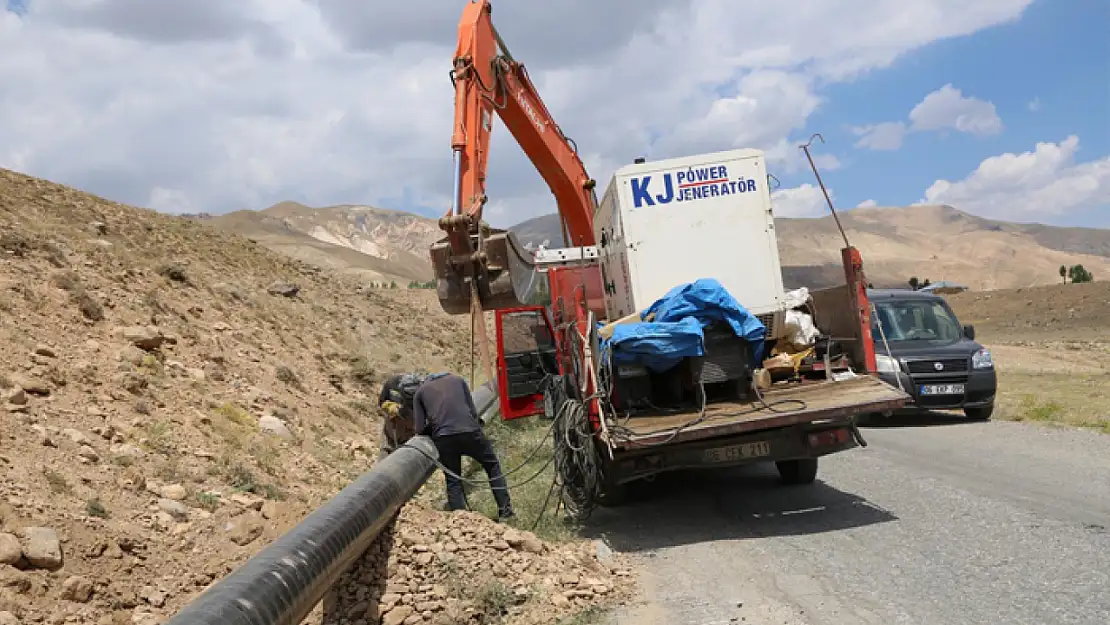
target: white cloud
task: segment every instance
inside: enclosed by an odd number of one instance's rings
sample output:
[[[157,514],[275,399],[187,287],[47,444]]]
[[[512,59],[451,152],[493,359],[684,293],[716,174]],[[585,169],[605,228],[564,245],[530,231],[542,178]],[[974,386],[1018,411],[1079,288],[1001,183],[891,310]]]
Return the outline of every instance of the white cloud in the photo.
[[[973,97],[964,97],[959,89],[955,88],[949,83],[929,94],[911,110],[909,117],[914,131],[931,131],[951,129],[975,135],[991,135],[1000,133],[1004,128],[993,104]]]
[[[1057,143],[1038,143],[1034,150],[1019,154],[1007,153],[985,159],[970,175],[959,181],[936,180],[926,191],[920,203],[947,204],[976,215],[1013,220],[1034,220],[1066,214],[1076,210],[1110,206],[1110,157],[1076,164],[1075,157],[1079,147],[1079,137],[1072,135]]]
[[[909,125],[903,122],[888,122],[853,128],[853,132],[861,137],[854,146],[879,151],[890,151],[899,149],[907,133],[916,132],[953,130],[979,136],[999,134],[1002,130],[1003,125],[994,105],[974,97],[966,97],[949,83],[926,95],[909,113]]]
[[[828,206],[819,186],[806,183],[797,187],[777,190],[771,193],[773,212],[776,217],[817,217],[829,214]],[[829,194],[835,203],[835,194],[829,189]]]
[[[1033,99],[1027,105],[1028,109],[1032,112],[1037,112],[1041,110],[1042,106],[1041,102],[1038,96]]]
[[[861,138],[854,146],[876,150],[887,151],[896,150],[900,148],[907,129],[903,122],[885,122],[878,124],[853,128],[853,132]]]
[[[874,207],[878,206],[877,202],[872,199],[868,199],[861,202],[857,205],[857,208],[867,208]]]
[[[175,211],[222,212],[292,199],[315,205],[342,203],[396,204],[409,197],[439,212],[446,210],[451,183],[450,138],[454,97],[448,78],[461,4],[458,0],[416,0],[386,4],[361,0],[195,0],[187,3],[146,0],[33,0],[23,18],[0,9],[0,84],[19,86],[0,91],[0,164],[125,201]],[[1017,18],[1032,0],[924,0],[909,4],[895,0],[811,0],[800,11],[753,0],[615,0],[603,3],[567,0],[555,15],[542,3],[495,1],[494,19],[515,57],[523,61],[563,130],[575,139],[593,175],[603,187],[612,169],[640,155],[655,158],[742,145],[766,149],[774,173],[809,170],[798,145],[808,138],[807,121],[823,104],[818,86],[852,79],[939,39],[962,36]],[[555,208],[543,182],[502,125],[497,124],[490,156],[489,197],[503,225]],[[823,170],[840,165],[834,154],[814,154]]]

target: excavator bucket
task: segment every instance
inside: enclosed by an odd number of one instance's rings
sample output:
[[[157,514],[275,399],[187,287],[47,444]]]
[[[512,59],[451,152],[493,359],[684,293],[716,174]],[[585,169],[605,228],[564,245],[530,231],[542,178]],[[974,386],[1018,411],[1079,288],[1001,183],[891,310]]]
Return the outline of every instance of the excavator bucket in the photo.
[[[471,234],[473,247],[484,252],[484,261],[476,271],[481,309],[489,311],[545,303],[547,275],[543,272],[537,271],[533,262],[533,253],[522,248],[512,232],[490,228],[483,223],[480,234]],[[452,261],[452,251],[448,238],[444,237],[431,246],[431,255],[437,286],[437,294],[442,307],[447,314],[466,314],[471,312],[471,289],[467,267]]]

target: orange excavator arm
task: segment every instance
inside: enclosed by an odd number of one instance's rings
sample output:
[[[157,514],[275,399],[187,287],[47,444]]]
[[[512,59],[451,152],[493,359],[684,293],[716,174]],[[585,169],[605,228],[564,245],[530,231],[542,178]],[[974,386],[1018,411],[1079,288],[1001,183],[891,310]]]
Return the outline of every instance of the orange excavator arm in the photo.
[[[523,65],[512,57],[491,21],[492,8],[488,0],[477,0],[466,5],[459,23],[457,45],[452,76],[456,91],[452,146],[456,160],[456,182],[452,214],[470,216],[472,229],[480,220],[486,199],[486,175],[493,114],[497,113],[553,192],[569,243],[573,246],[594,245],[593,216],[596,200],[594,193],[595,182],[591,179],[572,142],[562,131],[543,102]]]
[[[465,6],[458,27],[458,38],[451,76],[456,91],[452,146],[455,168],[450,212],[438,222],[448,236],[432,245],[431,255],[441,307],[450,314],[470,313],[483,365],[489,380],[496,379],[482,311],[512,308],[522,305],[538,282],[530,253],[522,253],[509,231],[493,229],[481,221],[486,200],[486,175],[494,113],[501,119],[548,185],[555,197],[567,244],[574,246],[594,246],[593,217],[597,202],[594,190],[596,183],[589,176],[571,140],[563,134],[537,92],[523,65],[512,57],[491,21],[491,6],[488,0],[473,0]]]

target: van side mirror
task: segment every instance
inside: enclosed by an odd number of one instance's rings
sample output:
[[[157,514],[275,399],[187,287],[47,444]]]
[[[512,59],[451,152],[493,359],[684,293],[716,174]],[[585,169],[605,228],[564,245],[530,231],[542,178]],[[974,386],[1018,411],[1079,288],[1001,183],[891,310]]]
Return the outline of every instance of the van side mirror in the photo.
[[[971,340],[975,340],[976,335],[974,326],[969,324],[963,326],[963,332],[967,339]]]

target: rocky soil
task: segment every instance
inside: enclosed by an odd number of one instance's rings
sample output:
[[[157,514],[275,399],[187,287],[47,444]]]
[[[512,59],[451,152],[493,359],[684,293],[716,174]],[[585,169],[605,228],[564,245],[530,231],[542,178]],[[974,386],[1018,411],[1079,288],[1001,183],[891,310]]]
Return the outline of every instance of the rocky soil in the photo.
[[[500,525],[475,512],[442,513],[410,505],[402,513],[396,528],[378,542],[351,571],[321,612],[323,625],[342,625],[363,622],[393,625],[429,623],[435,625],[462,625],[505,622],[533,625],[556,623],[564,619],[580,617],[597,603],[612,604],[628,599],[632,580],[625,560],[600,543],[585,542],[571,545],[546,544],[530,532]]]
[[[298,521],[373,463],[380,424],[373,402],[379,382],[392,370],[469,370],[468,321],[443,315],[430,292],[375,290],[323,272],[197,222],[120,205],[44,181],[0,169],[0,473],[0,625],[27,623],[158,623]],[[512,606],[497,615],[527,617],[529,601],[566,611],[619,594],[620,577],[576,547],[553,547],[527,538],[514,548],[503,526],[477,519],[462,525],[413,504],[406,509],[394,558],[396,604],[414,606],[402,623],[445,612],[448,598],[419,588],[451,584],[447,566],[440,557],[452,543],[460,555],[453,569],[465,580],[488,565],[494,575],[508,566]],[[467,622],[494,622],[469,599]],[[412,542],[405,531],[415,517],[421,522]],[[427,601],[441,601],[441,610],[415,610]]]

